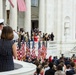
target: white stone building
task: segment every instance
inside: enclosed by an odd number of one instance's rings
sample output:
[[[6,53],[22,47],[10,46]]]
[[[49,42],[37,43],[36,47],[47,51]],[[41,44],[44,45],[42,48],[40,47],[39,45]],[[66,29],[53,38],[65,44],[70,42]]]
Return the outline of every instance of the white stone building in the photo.
[[[36,28],[34,27],[39,28],[40,31],[42,31],[42,33],[49,33],[53,32],[55,36],[55,39],[58,44],[63,44],[63,46],[61,45],[59,45],[59,50],[64,49],[62,50],[67,50],[67,49],[71,50],[75,45],[76,35],[76,0],[25,0],[26,5],[26,9],[27,8],[25,12],[19,12],[17,6],[17,0],[12,0],[13,4],[14,4],[14,8],[12,8],[12,7],[8,2],[8,0],[0,0],[0,18],[4,18],[5,20],[5,24],[7,24],[11,26],[14,30],[17,30],[17,26],[19,28],[23,28],[31,34],[31,29],[32,29]],[[34,5],[32,1],[35,1],[35,3]],[[32,2],[32,7],[31,5]],[[72,48],[71,46],[72,44]]]

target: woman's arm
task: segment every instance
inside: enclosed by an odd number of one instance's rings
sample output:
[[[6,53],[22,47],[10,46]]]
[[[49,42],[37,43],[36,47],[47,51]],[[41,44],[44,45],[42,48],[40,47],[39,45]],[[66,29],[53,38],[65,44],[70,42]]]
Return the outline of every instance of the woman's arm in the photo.
[[[17,47],[15,43],[14,43],[12,47],[13,49],[13,53],[14,59],[17,59]]]

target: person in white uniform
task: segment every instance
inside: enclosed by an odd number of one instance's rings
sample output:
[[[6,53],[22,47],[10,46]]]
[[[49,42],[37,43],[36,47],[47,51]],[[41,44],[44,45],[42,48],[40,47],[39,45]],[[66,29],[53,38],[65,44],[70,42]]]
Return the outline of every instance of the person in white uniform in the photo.
[[[19,36],[18,36],[17,32],[13,31],[14,36],[13,40],[16,41],[18,41]]]
[[[4,24],[4,19],[0,19],[0,37],[2,32],[2,31]],[[13,32],[14,36],[13,40],[15,41],[18,40],[19,36],[18,35],[14,30]]]
[[[2,32],[2,31],[4,24],[4,19],[0,19],[0,37]]]

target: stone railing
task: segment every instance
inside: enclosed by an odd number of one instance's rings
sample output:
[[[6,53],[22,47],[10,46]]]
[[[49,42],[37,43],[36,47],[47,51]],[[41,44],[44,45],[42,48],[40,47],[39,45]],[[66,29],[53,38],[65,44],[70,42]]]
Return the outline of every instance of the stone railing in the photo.
[[[34,64],[21,61],[15,60],[14,61],[15,65],[15,69],[11,71],[1,72],[0,71],[0,75],[34,75],[34,73],[36,70],[36,66]]]

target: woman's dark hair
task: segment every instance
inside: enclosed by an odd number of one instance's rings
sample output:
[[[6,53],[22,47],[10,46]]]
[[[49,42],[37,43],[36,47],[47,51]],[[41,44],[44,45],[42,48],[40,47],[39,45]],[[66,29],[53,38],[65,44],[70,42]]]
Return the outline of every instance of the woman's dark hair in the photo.
[[[50,69],[51,68],[53,68],[53,63],[51,61],[49,64]]]
[[[60,64],[57,66],[57,70],[62,70],[62,66]]]
[[[76,65],[74,64],[76,63],[72,62],[70,63],[71,67],[74,67]]]
[[[13,33],[13,29],[9,26],[4,26],[2,31],[1,38],[2,39],[8,40],[12,40],[14,36]]]
[[[19,31],[24,32],[24,29],[22,28],[19,29],[21,30]]]
[[[39,65],[36,70],[37,74],[38,75],[39,75],[43,67],[41,66],[43,65]]]
[[[42,69],[38,68],[35,70],[37,71],[37,75],[39,75],[39,74],[41,70]]]
[[[3,21],[1,24],[0,22],[0,25],[4,25]]]
[[[71,68],[71,65],[67,64],[69,65],[66,65],[66,67],[67,69]]]

